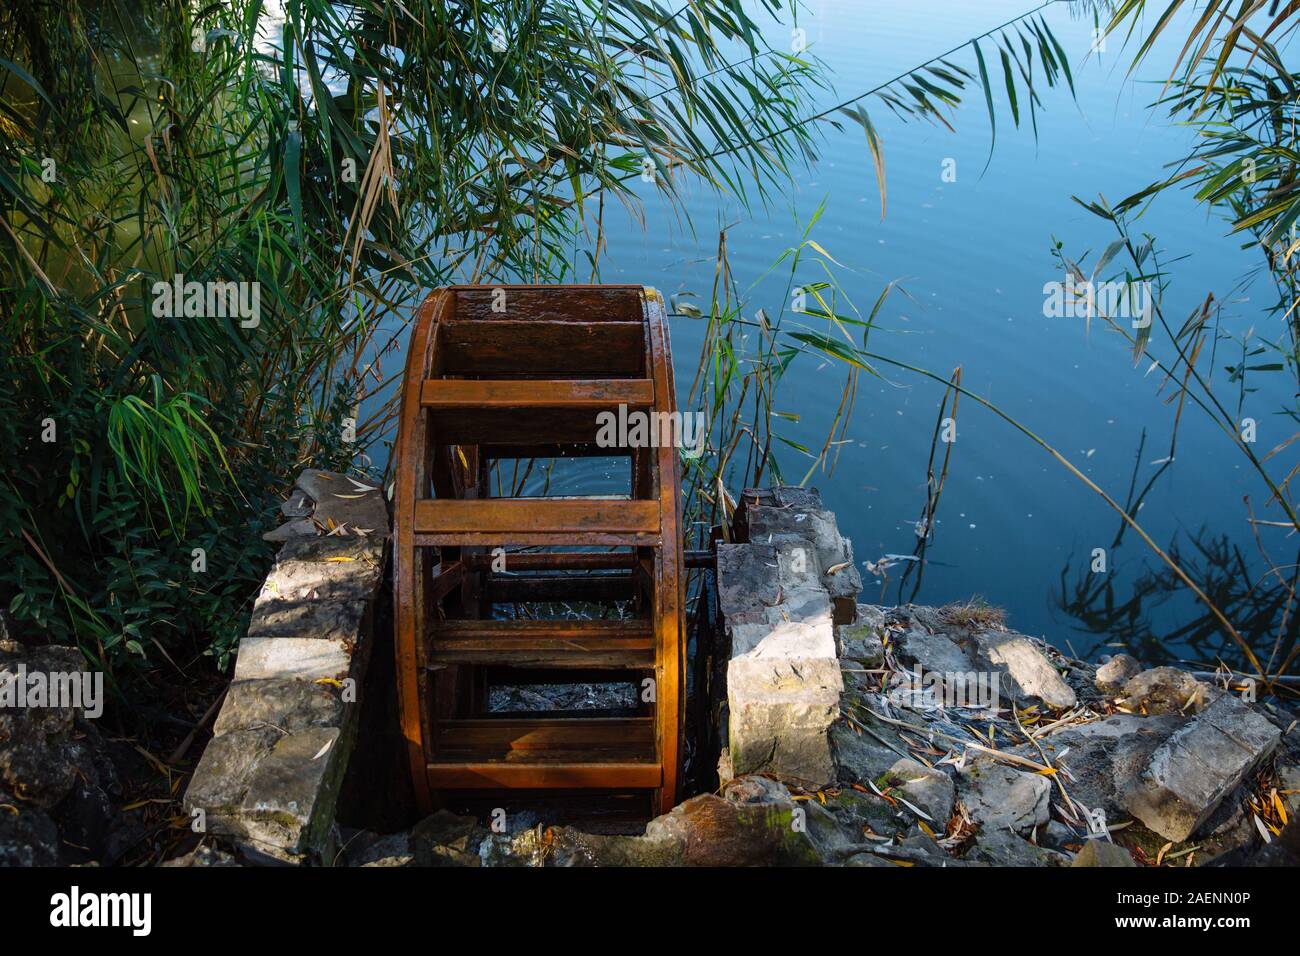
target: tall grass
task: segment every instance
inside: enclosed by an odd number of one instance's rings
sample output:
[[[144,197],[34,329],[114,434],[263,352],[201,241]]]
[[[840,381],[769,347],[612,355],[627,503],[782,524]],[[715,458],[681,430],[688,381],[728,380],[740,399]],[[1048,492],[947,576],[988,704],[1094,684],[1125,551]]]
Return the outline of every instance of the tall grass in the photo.
[[[687,5],[648,2],[287,2],[284,22],[271,21],[259,0],[196,7],[171,0],[145,12],[118,0],[78,5],[35,0],[0,11],[0,409],[0,603],[25,639],[77,644],[111,675],[151,681],[194,672],[204,657],[227,663],[271,554],[259,535],[276,523],[278,501],[302,466],[364,467],[391,427],[390,398],[407,316],[424,288],[448,281],[581,280],[597,268],[607,203],[637,204],[629,175],[647,171],[668,203],[691,176],[755,201],[814,151],[815,130],[797,123],[820,76],[814,59],[770,48],[740,0],[703,0]],[[159,314],[153,286],[181,275],[186,281],[257,283],[261,308],[256,318]],[[787,5],[768,0],[756,16],[785,16]],[[707,155],[717,139],[739,147],[725,156]]]

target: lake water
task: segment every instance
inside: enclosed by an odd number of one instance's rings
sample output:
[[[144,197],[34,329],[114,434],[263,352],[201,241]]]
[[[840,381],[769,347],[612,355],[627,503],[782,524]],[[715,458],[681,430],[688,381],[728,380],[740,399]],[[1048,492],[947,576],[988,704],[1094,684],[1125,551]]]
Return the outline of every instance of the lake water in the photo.
[[[860,126],[826,127],[817,165],[796,173],[792,188],[767,210],[747,211],[694,184],[686,192],[693,234],[651,187],[643,186],[646,227],[612,216],[601,279],[651,284],[668,294],[710,291],[719,226],[729,225],[730,263],[743,288],[765,273],[823,199],[827,210],[812,235],[845,266],[837,280],[864,312],[889,280],[898,280],[909,295],[892,294],[872,338],[872,350],[947,375],[960,364],[965,385],[1035,431],[1119,501],[1158,474],[1138,518],[1157,543],[1186,557],[1199,582],[1208,574],[1238,627],[1268,656],[1281,617],[1276,604],[1233,603],[1263,569],[1242,498],[1248,494],[1259,518],[1279,517],[1264,507],[1268,491],[1220,429],[1190,407],[1181,418],[1176,460],[1163,469],[1175,413],[1144,361],[1135,368],[1122,337],[1080,319],[1044,317],[1044,283],[1064,278],[1049,251],[1055,235],[1073,257],[1094,249],[1090,264],[1115,236],[1110,225],[1082,210],[1070,197],[1121,199],[1166,174],[1162,167],[1186,154],[1193,135],[1149,108],[1171,61],[1159,55],[1128,81],[1129,55],[1115,38],[1089,59],[1093,21],[1078,4],[1054,3],[1041,13],[1072,59],[1077,96],[1038,84],[1043,106],[1036,140],[1024,116],[1016,131],[1000,93],[996,149],[985,173],[991,134],[983,93],[970,87],[955,118],[956,134],[921,122],[901,123],[879,101],[865,101],[884,144],[888,173],[888,215],[882,223],[872,162]],[[1229,639],[1209,626],[1204,607],[1184,589],[1168,590],[1162,562],[1131,532],[1115,547],[1117,514],[1051,457],[993,414],[963,398],[950,471],[917,593],[915,573],[900,587],[898,565],[883,582],[865,571],[866,601],[944,603],[978,597],[1008,610],[1010,626],[1089,656],[1126,642],[1147,658],[1237,659]],[[926,463],[943,386],[884,366],[884,379],[863,377],[848,438],[833,472],[812,476],[862,562],[914,551],[925,494]],[[819,97],[824,106],[846,99],[1027,11],[1024,0],[869,2],[813,2],[802,21],[812,51],[829,64],[835,89]],[[1264,261],[1184,193],[1169,192],[1146,213],[1135,231],[1155,234],[1172,278],[1164,313],[1176,327],[1211,293],[1231,301],[1221,319],[1224,334],[1282,334],[1268,277],[1240,285]],[[796,359],[783,381],[777,406],[801,417],[781,433],[819,448],[838,404],[845,368],[807,354]],[[1258,420],[1260,455],[1291,436],[1296,422],[1278,414],[1291,400],[1295,382],[1285,373],[1258,373],[1241,412]],[[671,327],[680,391],[692,380],[705,324],[676,315]],[[784,269],[752,290],[746,314],[779,312],[788,276]],[[1212,361],[1220,398],[1233,409],[1238,395],[1222,369],[1240,357],[1240,345],[1224,339]],[[1264,526],[1260,530],[1278,565],[1296,561],[1282,531]],[[786,449],[782,469],[801,478],[810,463]],[[1295,465],[1297,444],[1269,463],[1278,477]],[[1092,551],[1107,548],[1108,573],[1091,574]],[[956,160],[956,181],[943,181],[944,160]],[[975,72],[969,48],[951,59]]]

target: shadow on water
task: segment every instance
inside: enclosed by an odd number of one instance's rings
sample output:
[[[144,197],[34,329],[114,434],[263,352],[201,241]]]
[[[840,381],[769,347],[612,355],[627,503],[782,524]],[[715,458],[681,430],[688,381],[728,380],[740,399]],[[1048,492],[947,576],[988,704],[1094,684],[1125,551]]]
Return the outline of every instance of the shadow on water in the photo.
[[[1130,580],[1112,574],[1129,544],[1144,550],[1142,542],[1132,543],[1129,526],[1121,520],[1107,548],[1092,552],[1080,567],[1071,560],[1060,571],[1060,589],[1053,594],[1054,605],[1076,623],[1078,632],[1093,639],[1075,650],[1088,657],[1124,650],[1147,662],[1222,662],[1234,670],[1250,672],[1249,662],[1212,617],[1181,614],[1182,623],[1167,629],[1155,629],[1150,606],[1186,601],[1186,586],[1169,570],[1147,566]],[[1280,565],[1266,552],[1258,534],[1254,537],[1265,567],[1228,534],[1201,527],[1194,532],[1177,535],[1168,543],[1167,551],[1247,638],[1269,674],[1286,672],[1300,647],[1300,625],[1297,620],[1296,592],[1300,579],[1300,559]],[[1171,465],[1167,460],[1139,488],[1139,470],[1146,444],[1145,432],[1137,448],[1125,510],[1133,516],[1141,509]],[[1181,651],[1179,658],[1170,657],[1171,647]]]

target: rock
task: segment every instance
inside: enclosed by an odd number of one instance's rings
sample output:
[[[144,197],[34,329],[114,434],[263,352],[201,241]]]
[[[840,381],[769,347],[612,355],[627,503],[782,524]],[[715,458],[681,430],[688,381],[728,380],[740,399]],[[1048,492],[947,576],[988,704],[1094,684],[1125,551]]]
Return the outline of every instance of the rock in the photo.
[[[1197,717],[1175,732],[1155,750],[1145,770],[1124,796],[1124,806],[1151,829],[1170,840],[1182,842],[1207,820],[1224,798],[1277,746],[1281,732],[1266,718],[1236,698],[1225,694],[1206,707]]]
[[[1200,848],[1196,858],[1201,865],[1208,865],[1223,854],[1257,844],[1260,840],[1251,816],[1243,809],[1251,796],[1246,787],[1240,786],[1222,802],[1197,830],[1193,838]]]
[[[380,539],[361,539],[354,537],[330,536],[324,537],[297,538],[282,547],[273,568],[264,583],[257,602],[310,600],[317,601],[364,602],[372,597],[382,578],[384,542]]]
[[[1300,829],[1300,766],[1292,766],[1280,765],[1278,769],[1278,778],[1277,787],[1286,807],[1289,820],[1288,828]]]
[[[0,786],[22,797],[24,804],[39,809],[51,808],[71,792],[78,772],[74,724],[78,716],[72,707],[6,707],[0,708]],[[0,681],[15,682],[25,675],[83,672],[86,668],[85,658],[74,649],[54,646],[32,647],[7,642],[0,645]]]
[[[314,637],[273,637],[247,636],[241,641],[234,676],[236,682],[247,684],[253,681],[309,682],[319,680],[332,680],[343,681],[352,675],[354,638],[343,640]],[[291,686],[288,682],[281,686]]]
[[[854,560],[851,542],[839,534],[834,512],[819,508],[812,508],[794,504],[755,504],[748,504],[744,516],[749,541],[756,544],[778,544],[786,562],[796,561],[801,572],[815,575],[830,596],[834,607],[836,624],[852,623],[856,614],[857,597],[862,587],[861,577]],[[800,499],[792,496],[778,496],[777,500],[792,502]],[[802,539],[802,545],[795,542],[795,538]]]
[[[835,630],[839,659],[849,662],[859,668],[872,669],[882,668],[884,661],[884,649],[879,629],[879,624],[873,620],[863,620],[863,613],[867,606],[860,605],[858,609],[859,620],[855,624],[838,626]]]
[[[63,865],[107,858],[118,835],[127,827],[119,812],[120,784],[104,743],[94,724],[92,708],[65,706],[17,706],[17,699],[0,706],[0,866]],[[0,641],[0,680],[7,684],[22,676],[28,689],[34,676],[41,673],[51,683],[57,675],[82,675],[89,672],[84,656],[74,648]]]
[[[716,564],[719,610],[729,622],[740,623],[764,620],[766,610],[781,603],[781,589],[779,581],[777,551],[770,545],[718,543]]]
[[[411,834],[406,832],[381,836],[372,834],[370,839],[356,846],[349,842],[345,848],[348,865],[355,866],[381,868],[413,866],[415,857]]]
[[[324,602],[314,599],[297,600],[265,600],[255,604],[248,631],[249,637],[308,637],[344,642],[351,640],[360,632],[368,605],[363,601],[341,602]]]
[[[1031,640],[1014,632],[985,630],[973,634],[976,645],[992,664],[1004,666],[1022,696],[1037,697],[1054,710],[1072,709],[1077,703],[1076,694],[1062,678],[1050,660]]]
[[[1071,867],[1131,867],[1136,868],[1137,864],[1130,853],[1124,848],[1104,839],[1095,838],[1086,840],[1082,848],[1071,863]]]
[[[844,716],[833,724],[829,732],[836,779],[842,783],[865,785],[878,779],[892,767],[906,751],[899,753],[903,748],[892,749],[881,741],[896,739],[893,729],[858,709],[854,709],[852,723]]]
[[[971,846],[962,856],[963,861],[1002,867],[1021,867],[1066,866],[1071,862],[1068,856],[1047,847],[1036,845],[1008,830],[981,830],[976,836]]]
[[[307,726],[291,734],[271,727],[234,730],[213,738],[204,753],[187,789],[184,804],[188,814],[199,808],[205,813],[208,832],[231,837],[248,850],[263,856],[293,862],[312,854],[329,860],[329,835],[349,747],[340,743],[341,732],[339,728]]]
[[[305,536],[315,536],[319,533],[317,527],[310,517],[290,520],[263,534],[262,539],[269,542],[285,542]]]
[[[1090,810],[1101,809],[1113,823],[1125,812],[1122,793],[1145,767],[1155,749],[1176,730],[1186,723],[1186,719],[1175,715],[1146,717],[1130,714],[1116,714],[1104,719],[1061,729],[1041,739],[1040,743],[1051,757],[1065,752],[1056,762],[1070,773],[1068,788],[1072,799]],[[1015,750],[1018,755],[1037,760],[1041,758],[1034,747],[1026,745]]]
[[[286,732],[295,732],[308,727],[338,727],[343,723],[345,706],[341,690],[330,685],[303,680],[285,679],[237,680],[229,685],[225,701],[212,730],[218,737],[231,731],[270,726]]]
[[[316,502],[313,517],[316,524],[327,531],[350,535],[385,537],[390,533],[389,515],[381,488],[366,481],[358,481],[350,477],[316,469],[306,469],[297,479],[297,487]]]
[[[882,862],[890,867],[900,865],[891,861],[901,861],[906,865],[947,868],[973,865],[950,856],[930,837],[920,832],[893,844],[859,844],[850,849],[858,851],[851,855],[843,854],[845,867],[878,866]]]
[[[944,675],[946,687],[951,685],[953,676],[973,673],[976,669],[975,661],[965,650],[941,633],[932,633],[915,626],[896,637],[896,654],[899,662],[909,667],[919,668],[924,672]]]
[[[1051,783],[1046,776],[1022,772],[993,761],[978,760],[957,772],[957,784],[961,800],[973,820],[987,830],[1008,829],[1023,832],[1046,823],[1049,818]]]
[[[304,854],[325,846],[328,831],[333,823],[333,812],[345,767],[337,752],[339,728],[308,727],[278,741],[269,755],[256,766],[251,774],[241,807],[244,835],[254,840],[258,848],[276,857],[282,849],[294,856]]]
[[[1142,670],[1141,664],[1132,656],[1125,652],[1114,656],[1098,667],[1095,677],[1095,685],[1099,691],[1108,696],[1114,696],[1121,692],[1128,681],[1139,674]]]
[[[234,856],[216,847],[201,844],[188,854],[162,862],[159,866],[164,867],[237,867],[241,866]]]
[[[849,837],[848,842],[861,842],[866,835],[902,838],[914,825],[916,818],[911,812],[900,805],[892,804],[877,795],[848,787],[840,789],[838,793],[825,795],[826,803],[823,808],[820,802],[816,805],[828,814],[842,833]]]
[[[299,489],[294,489],[287,500],[281,504],[280,511],[287,518],[302,518],[309,517],[314,509],[314,501]]]
[[[727,665],[728,745],[735,774],[768,772],[812,786],[824,786],[835,778],[828,731],[838,714],[839,697],[843,688],[833,634],[829,603],[824,592],[800,592],[786,596],[784,604],[766,610],[765,621],[726,625],[731,638],[731,656]]]
[[[538,842],[545,848],[544,863],[557,866],[816,866],[822,861],[806,829],[795,825],[794,806],[783,803],[735,803],[709,793],[691,798],[648,824],[644,836],[636,837],[585,833],[564,826],[545,829]],[[529,847],[529,839],[521,835],[511,840],[513,855],[535,862],[539,856]]]
[[[942,832],[952,815],[956,794],[955,786],[949,776],[940,770],[927,767],[915,760],[899,759],[884,776],[884,783],[898,789],[902,798],[927,814],[932,828]]]
[[[47,813],[35,807],[24,807],[14,795],[0,787],[0,868],[14,867],[55,866],[61,863],[59,828]]]
[[[441,810],[420,822],[411,832],[410,842],[415,864],[419,866],[454,867],[477,867],[481,865],[480,848],[490,833],[472,817],[460,816],[445,810]]]
[[[1151,715],[1194,713],[1210,701],[1211,688],[1186,671],[1171,667],[1158,667],[1141,672],[1128,680],[1124,685],[1119,705],[1129,711]]]
[[[723,785],[722,797],[729,802],[740,805],[747,804],[786,804],[793,805],[793,800],[787,788],[780,782],[767,777],[756,775],[747,775],[732,779]]]

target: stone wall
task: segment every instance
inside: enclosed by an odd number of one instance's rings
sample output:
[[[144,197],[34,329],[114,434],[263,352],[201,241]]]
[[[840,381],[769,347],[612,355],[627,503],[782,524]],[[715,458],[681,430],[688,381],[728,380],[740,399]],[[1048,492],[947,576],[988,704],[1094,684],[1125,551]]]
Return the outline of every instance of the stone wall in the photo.
[[[853,560],[851,543],[839,534],[834,514],[824,508],[816,490],[782,487],[744,492],[734,521],[734,543],[719,543],[717,561],[718,608],[721,618],[712,689],[715,717],[724,745],[718,773],[724,783],[734,776],[763,771],[808,786],[822,786],[835,779],[828,732],[839,713],[839,698],[843,689],[834,634],[835,625],[853,623],[861,579]]]
[[[233,677],[207,747],[189,783],[184,803],[196,827],[237,847],[245,859],[264,862],[331,863],[334,855],[334,812],[359,723],[360,692],[373,640],[371,619],[384,572],[390,524],[381,489],[342,475],[307,469],[282,508],[288,522],[266,536],[284,543],[255,603],[247,636],[241,641]]]

